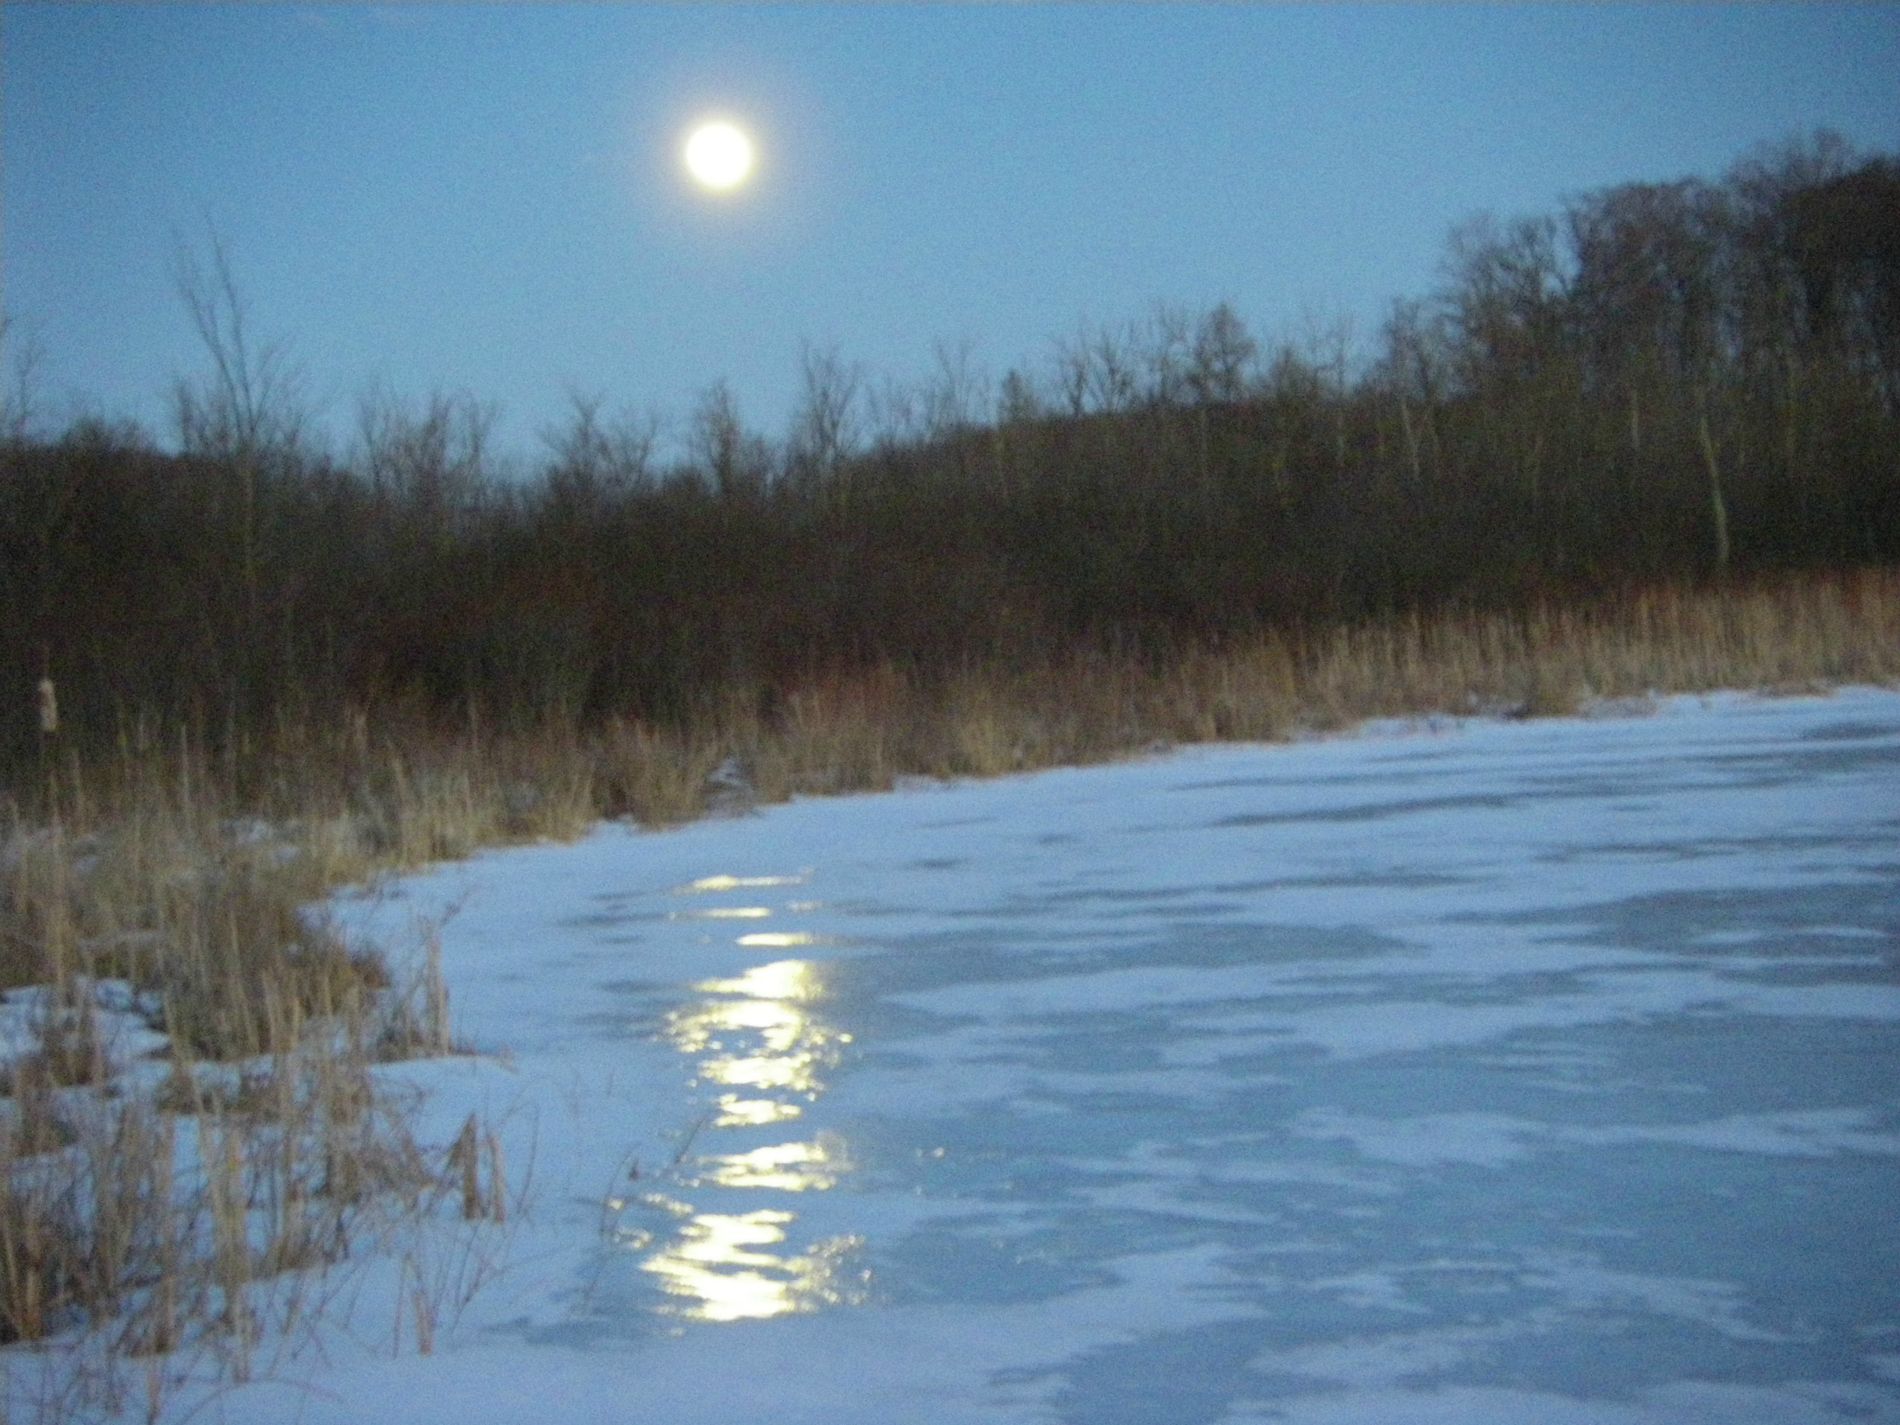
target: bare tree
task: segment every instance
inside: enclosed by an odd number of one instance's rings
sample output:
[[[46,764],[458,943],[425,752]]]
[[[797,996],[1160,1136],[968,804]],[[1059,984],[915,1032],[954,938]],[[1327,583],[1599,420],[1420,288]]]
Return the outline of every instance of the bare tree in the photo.
[[[866,394],[867,420],[873,432],[873,444],[881,456],[887,459],[922,440],[926,429],[923,394],[915,384],[887,376]]]
[[[259,562],[261,482],[297,467],[301,460],[306,421],[298,377],[281,343],[256,344],[249,329],[247,304],[237,284],[225,245],[214,231],[209,236],[209,268],[180,243],[174,257],[174,276],[180,297],[212,367],[210,373],[197,385],[181,379],[174,386],[174,410],[181,446],[185,453],[204,456],[228,468],[237,485],[234,518],[247,646],[254,646],[261,616]]]
[[[801,399],[794,418],[790,447],[793,467],[814,480],[832,475],[856,450],[860,438],[859,409],[863,379],[860,367],[842,360],[836,347],[816,348],[806,344],[801,351]]]
[[[1552,218],[1521,219],[1504,228],[1487,214],[1462,225],[1451,234],[1445,303],[1463,349],[1471,358],[1466,383],[1475,386],[1485,381],[1510,391],[1534,383],[1562,346],[1565,313],[1571,281],[1557,244],[1558,226]]]
[[[1055,354],[1058,387],[1071,416],[1079,417],[1087,413],[1108,414],[1124,412],[1135,407],[1140,389],[1136,352],[1139,345],[1139,333],[1132,330],[1119,331],[1107,325],[1092,328],[1081,323],[1072,337],[1056,339]]]
[[[1257,347],[1242,321],[1224,301],[1202,315],[1191,327],[1184,313],[1169,331],[1175,389],[1170,404],[1191,403],[1195,462],[1203,487],[1213,479],[1216,437],[1213,407],[1237,404],[1245,394],[1249,370],[1257,355]]]
[[[1240,318],[1226,302],[1221,302],[1202,316],[1194,331],[1191,361],[1186,374],[1186,382],[1194,398],[1201,402],[1232,403],[1239,401],[1245,393],[1248,373],[1258,355],[1258,347]]]
[[[924,394],[926,427],[932,439],[945,439],[962,433],[974,423],[978,412],[989,406],[989,381],[975,360],[975,341],[965,336],[952,344],[940,340],[933,345],[934,372]]]
[[[358,433],[361,467],[373,486],[434,531],[447,530],[465,517],[478,502],[490,475],[489,445],[499,408],[465,393],[433,393],[414,411],[386,389],[374,388],[359,400]]]
[[[1430,449],[1435,467],[1438,459],[1437,410],[1446,381],[1441,369],[1442,355],[1431,323],[1420,301],[1394,300],[1382,332],[1385,348],[1380,381],[1397,405],[1408,471],[1415,486],[1423,479],[1423,450]]]
[[[1104,325],[1095,332],[1088,342],[1088,379],[1095,409],[1103,413],[1120,413],[1132,409],[1137,402],[1138,386],[1132,339]]]
[[[1087,409],[1090,364],[1088,337],[1085,330],[1079,330],[1074,338],[1057,338],[1054,343],[1054,362],[1057,388],[1068,416],[1079,419]]]
[[[711,478],[717,492],[727,496],[758,492],[766,485],[770,470],[770,451],[763,440],[744,431],[736,401],[727,383],[721,379],[702,393],[691,420],[688,442],[691,455]]]
[[[1146,324],[1145,360],[1147,368],[1147,384],[1143,396],[1148,404],[1166,409],[1181,407],[1192,399],[1192,324],[1186,311],[1177,306],[1157,302]]]
[[[180,243],[174,258],[174,283],[212,368],[198,384],[180,380],[173,385],[174,414],[182,447],[188,452],[258,466],[295,457],[301,451],[307,420],[301,396],[301,379],[281,342],[257,344],[250,329],[248,304],[237,283],[224,241],[214,232],[208,236],[208,265]]]
[[[0,391],[0,440],[16,446],[24,444],[32,432],[38,417],[38,373],[44,358],[44,349],[36,333],[20,333],[17,319],[0,314],[0,350],[9,351],[9,369],[5,388]]]
[[[1017,369],[1010,369],[1000,383],[997,413],[998,423],[1005,427],[1025,425],[1040,418],[1042,414],[1042,404],[1038,393],[1029,378]]]
[[[556,504],[569,509],[590,509],[650,482],[653,476],[653,457],[662,426],[657,413],[624,411],[613,417],[602,416],[603,397],[569,391],[571,413],[566,426],[545,428],[539,435],[552,457],[547,473],[549,492]]]
[[[1346,469],[1347,439],[1347,410],[1350,385],[1350,361],[1353,338],[1353,322],[1349,315],[1342,314],[1324,320],[1315,311],[1307,310],[1301,316],[1302,341],[1311,369],[1323,382],[1324,396],[1333,413],[1332,443],[1335,469],[1342,472]]]

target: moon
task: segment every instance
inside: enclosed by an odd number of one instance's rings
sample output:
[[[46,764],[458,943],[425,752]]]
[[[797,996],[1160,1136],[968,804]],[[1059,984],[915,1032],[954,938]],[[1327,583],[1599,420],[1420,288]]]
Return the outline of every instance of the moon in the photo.
[[[684,145],[683,159],[688,172],[701,187],[714,192],[728,192],[740,187],[750,175],[755,165],[754,146],[749,136],[734,123],[724,120],[713,120],[694,126]]]

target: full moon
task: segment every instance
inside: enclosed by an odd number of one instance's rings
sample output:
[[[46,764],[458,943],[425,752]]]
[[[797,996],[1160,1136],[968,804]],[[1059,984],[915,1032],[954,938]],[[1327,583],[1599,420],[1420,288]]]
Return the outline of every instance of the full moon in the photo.
[[[683,153],[686,168],[697,183],[707,189],[719,192],[730,191],[744,182],[754,167],[754,149],[749,135],[728,121],[712,121],[695,127],[686,141]]]

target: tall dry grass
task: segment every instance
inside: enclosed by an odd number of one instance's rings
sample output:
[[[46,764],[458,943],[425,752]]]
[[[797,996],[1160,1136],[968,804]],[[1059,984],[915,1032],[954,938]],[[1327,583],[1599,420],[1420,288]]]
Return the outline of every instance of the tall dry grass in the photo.
[[[129,729],[109,757],[48,759],[32,819],[17,804],[0,833],[0,977],[15,1038],[0,1081],[0,1345],[55,1341],[84,1378],[39,1402],[37,1414],[54,1419],[114,1406],[125,1377],[108,1363],[182,1349],[207,1354],[236,1379],[252,1373],[261,1341],[283,1338],[322,1295],[303,1286],[343,1262],[365,1223],[382,1233],[390,1208],[426,1216],[466,1172],[455,1145],[418,1142],[407,1103],[378,1085],[376,1062],[452,1048],[438,960],[426,952],[401,980],[380,955],[347,946],[312,906],[337,885],[466,850],[508,834],[581,825],[547,795],[487,801],[468,790],[487,749],[471,738],[448,764],[435,744],[373,746],[347,724],[327,740],[299,731],[270,775],[247,784],[239,764],[210,757],[194,742]]]
[[[376,1087],[375,1060],[451,1048],[439,962],[429,952],[402,985],[382,958],[346,946],[312,909],[332,889],[508,840],[575,836],[602,815],[658,827],[700,816],[727,794],[715,772],[735,768],[758,800],[882,789],[904,776],[965,777],[1108,759],[1168,743],[1278,738],[1379,716],[1486,711],[1530,715],[1573,712],[1590,699],[1728,687],[1777,689],[1900,679],[1900,572],[1883,570],[1731,588],[1661,589],[1508,613],[1456,613],[1250,637],[1161,655],[1088,651],[938,669],[881,666],[811,678],[790,689],[737,688],[684,728],[622,719],[498,731],[472,718],[450,729],[398,708],[296,720],[220,742],[132,723],[104,756],[49,755],[0,810],[0,988],[37,986],[30,1044],[16,1047],[0,1090],[0,1343],[92,1330],[128,1354],[214,1340],[236,1374],[248,1370],[259,1335],[258,1286],[287,1269],[327,1265],[347,1252],[354,1216],[370,1200],[460,1201],[469,1215],[491,1215],[506,1195],[495,1141],[472,1123],[456,1143],[425,1150]],[[129,1057],[102,1029],[106,999],[141,1011],[164,1036],[161,1059]]]
[[[1053,656],[1037,667],[1003,664],[926,675],[885,667],[793,691],[782,716],[768,723],[736,704],[724,726],[675,744],[650,733],[637,766],[658,753],[676,784],[666,800],[672,818],[693,811],[693,780],[728,755],[750,758],[761,797],[882,788],[899,775],[984,776],[1041,766],[1104,760],[1161,744],[1283,738],[1298,729],[1333,729],[1373,717],[1481,712],[1534,716],[1575,712],[1589,700],[1722,688],[1780,689],[1900,679],[1900,572],[1874,571],[1828,578],[1803,577],[1741,589],[1662,589],[1623,595],[1592,604],[1397,619],[1290,634],[1262,633],[1216,648],[1189,648],[1161,658],[1095,652]]]

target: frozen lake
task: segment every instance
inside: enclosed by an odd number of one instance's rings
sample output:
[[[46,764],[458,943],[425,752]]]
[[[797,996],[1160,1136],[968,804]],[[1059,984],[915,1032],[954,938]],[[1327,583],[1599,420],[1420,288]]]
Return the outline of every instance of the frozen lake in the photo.
[[[502,1420],[551,1407],[627,1420],[1191,1422],[1242,1421],[1900,1421],[1900,694],[1853,690],[1830,698],[1671,700],[1647,718],[1419,726],[1291,747],[1199,749],[1132,764],[790,806],[652,836],[609,827],[577,846],[496,853],[413,880],[349,915],[379,934],[456,907],[442,935],[461,1031],[513,1062],[420,1068],[451,1124],[480,1100],[536,1179],[501,1272],[429,1360],[363,1347],[220,1398],[226,1418]]]

